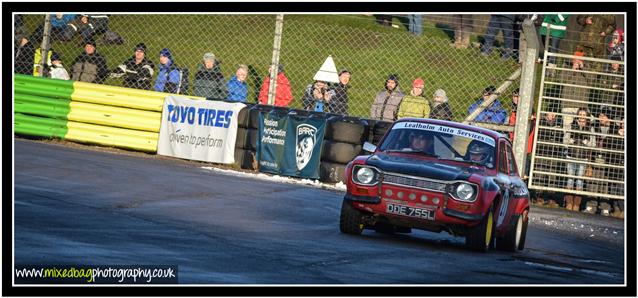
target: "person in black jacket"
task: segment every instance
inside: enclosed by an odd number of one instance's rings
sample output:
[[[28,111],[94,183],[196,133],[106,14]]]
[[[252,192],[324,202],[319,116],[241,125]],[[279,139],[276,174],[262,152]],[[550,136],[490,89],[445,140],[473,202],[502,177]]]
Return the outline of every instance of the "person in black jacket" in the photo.
[[[71,80],[102,84],[108,73],[106,58],[97,52],[95,41],[90,37],[85,43],[85,49],[73,62],[71,67],[72,75]]]
[[[227,93],[225,80],[220,68],[220,61],[216,59],[215,55],[212,53],[206,53],[203,57],[203,63],[199,65],[193,81],[193,95],[198,96],[205,97],[210,100],[222,100],[227,98]]]
[[[448,98],[444,89],[437,89],[433,95],[433,99],[431,102],[431,110],[429,115],[431,119],[437,119],[451,121],[453,116],[452,110],[450,106]]]
[[[151,82],[154,71],[154,63],[145,56],[147,49],[145,43],[138,43],[135,48],[134,56],[128,59],[121,64],[112,72],[111,77],[120,78],[124,75],[123,86],[129,88],[133,88],[147,90],[151,90]]]
[[[14,64],[15,69],[14,70],[15,73],[29,75],[33,75],[34,69],[34,60],[35,48],[29,39],[25,36],[18,36],[17,41],[17,47],[15,52],[16,54]]]
[[[331,112],[337,114],[348,115],[348,90],[350,87],[349,82],[351,77],[351,73],[348,69],[343,69],[338,73],[339,77],[339,83],[335,85],[331,88],[334,94],[331,103]]]

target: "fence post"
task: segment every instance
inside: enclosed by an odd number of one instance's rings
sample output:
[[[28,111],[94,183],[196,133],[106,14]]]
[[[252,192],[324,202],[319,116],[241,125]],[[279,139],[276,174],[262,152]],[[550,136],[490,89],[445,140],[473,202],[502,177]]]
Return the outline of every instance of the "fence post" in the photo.
[[[280,51],[281,40],[283,28],[283,14],[278,14],[276,17],[276,22],[274,38],[273,51],[271,64],[270,71],[270,77],[268,97],[268,105],[274,105],[275,101],[276,91],[277,77],[279,65]]]
[[[539,51],[539,39],[534,24],[530,19],[526,19],[522,25],[524,34],[527,41],[527,47],[522,65],[520,88],[520,99],[517,108],[516,123],[514,131],[514,154],[517,162],[519,174],[523,178],[525,174],[527,156],[528,136],[530,120],[533,104],[535,83],[536,79],[535,72],[535,63],[537,59]]]
[[[44,75],[44,65],[46,65],[48,58],[48,53],[50,45],[50,33],[51,27],[50,14],[46,14],[44,24],[43,32],[43,36],[40,48],[41,50],[41,59],[38,63],[39,71],[38,75],[41,77]]]

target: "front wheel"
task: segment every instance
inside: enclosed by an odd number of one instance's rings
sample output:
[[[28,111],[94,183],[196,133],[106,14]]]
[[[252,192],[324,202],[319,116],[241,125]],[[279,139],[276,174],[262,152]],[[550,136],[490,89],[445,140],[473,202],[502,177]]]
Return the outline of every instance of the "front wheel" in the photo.
[[[342,204],[340,218],[340,231],[347,234],[360,235],[364,229],[364,225],[362,221],[362,215],[360,211],[351,206],[351,204],[345,200],[344,200]]]
[[[490,247],[493,242],[493,213],[492,208],[489,208],[488,212],[478,225],[470,228],[468,228],[466,235],[466,246],[471,249],[482,252],[486,252]]]

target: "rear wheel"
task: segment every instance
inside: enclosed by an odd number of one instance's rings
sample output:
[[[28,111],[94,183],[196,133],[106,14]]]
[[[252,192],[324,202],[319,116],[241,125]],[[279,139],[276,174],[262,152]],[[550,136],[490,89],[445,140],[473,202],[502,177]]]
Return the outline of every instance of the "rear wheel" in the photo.
[[[470,228],[468,228],[466,236],[466,246],[471,249],[478,251],[485,252],[489,249],[494,237],[493,232],[493,228],[494,224],[493,219],[493,211],[491,207],[485,216],[478,225]]]
[[[351,204],[344,199],[341,209],[340,222],[340,232],[344,233],[356,235],[360,235],[364,229],[364,225],[362,221],[362,215],[360,211],[351,206]]]

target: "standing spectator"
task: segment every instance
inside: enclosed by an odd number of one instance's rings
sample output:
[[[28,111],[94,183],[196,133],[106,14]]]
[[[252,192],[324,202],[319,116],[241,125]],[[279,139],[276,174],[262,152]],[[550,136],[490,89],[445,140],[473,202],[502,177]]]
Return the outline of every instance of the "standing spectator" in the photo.
[[[106,58],[97,52],[95,41],[90,37],[85,43],[85,50],[73,62],[71,67],[73,80],[78,81],[101,84],[108,74],[107,63]]]
[[[432,106],[430,114],[430,119],[437,119],[451,121],[453,116],[451,108],[448,101],[449,101],[445,91],[442,89],[437,89],[434,93],[432,102]]]
[[[232,75],[230,79],[227,84],[228,96],[227,100],[241,102],[246,102],[248,92],[246,80],[248,72],[248,68],[245,64],[240,64],[237,69],[235,75]]]
[[[331,112],[337,114],[348,115],[348,90],[350,86],[349,83],[351,77],[351,73],[348,69],[343,69],[338,73],[339,79],[339,83],[335,85],[331,88],[334,93],[332,100],[331,107]]]
[[[74,32],[72,27],[67,25],[76,19],[76,14],[65,14],[57,13],[55,14],[51,14],[51,35],[52,41],[58,40],[67,41],[71,38]]]
[[[596,140],[593,134],[593,129],[590,123],[588,110],[585,108],[580,108],[577,113],[577,117],[570,127],[572,131],[578,131],[570,135],[566,133],[564,142],[569,146],[566,152],[566,159],[576,161],[567,163],[567,178],[566,189],[569,190],[583,191],[584,184],[582,177],[585,176],[586,163],[590,161],[591,154],[591,150],[586,148],[596,146]],[[566,209],[575,211],[579,211],[582,197],[579,195],[566,194],[564,198],[566,205]]]
[[[484,56],[488,56],[491,54],[492,48],[495,38],[499,31],[503,32],[504,42],[504,47],[501,58],[505,60],[510,58],[513,56],[514,40],[514,27],[516,19],[516,15],[491,15],[490,18],[487,31],[485,37],[485,41],[481,49],[481,54]]]
[[[334,93],[328,89],[327,83],[323,81],[316,80],[313,84],[308,85],[306,89],[302,98],[303,105],[305,110],[315,111],[320,112],[331,112],[331,100]]]
[[[62,62],[61,58],[58,53],[53,53],[51,57],[51,68],[49,72],[49,74],[50,78],[55,79],[68,80],[71,78],[70,77],[67,71],[62,64]]]
[[[203,64],[199,64],[197,72],[196,72],[193,84],[193,95],[198,96],[205,97],[210,100],[222,100],[227,98],[227,93],[225,79],[220,69],[220,62],[216,58],[214,54],[209,52],[204,54],[203,59]]]
[[[492,104],[484,109],[473,121],[480,122],[489,122],[497,124],[504,124],[507,119],[507,115],[506,112],[498,98],[496,98]],[[470,114],[480,106],[486,100],[497,90],[494,86],[489,86],[484,89],[482,97],[480,98],[468,108],[468,114]]]
[[[385,82],[385,90],[379,92],[374,101],[371,108],[371,118],[375,120],[390,121],[396,121],[398,109],[403,97],[403,93],[400,91],[399,84],[399,80],[397,74],[391,74]]]
[[[134,49],[134,55],[122,63],[113,71],[111,76],[118,78],[124,76],[123,87],[147,90],[151,90],[151,83],[154,72],[154,63],[145,56],[147,49],[146,45],[143,43],[138,43]]]
[[[34,67],[34,59],[35,47],[27,37],[23,35],[17,37],[17,47],[15,53],[14,68],[14,72],[20,74],[29,75],[33,75]]]
[[[276,85],[275,93],[274,105],[283,107],[288,106],[293,99],[292,94],[291,86],[289,81],[284,72],[284,65],[279,63]],[[259,95],[259,104],[268,104],[269,89],[270,81],[270,75],[268,74],[264,79],[261,88]],[[269,73],[271,69],[269,69]]]
[[[73,20],[67,24],[70,29],[71,30],[67,29],[67,34],[64,38],[69,41],[76,33],[80,35],[83,43],[90,39],[92,39],[94,34],[94,27],[88,14],[83,14],[78,16]]]
[[[423,32],[423,19],[421,14],[408,14],[409,25],[408,28],[409,32],[417,36],[420,36]]]
[[[552,100],[549,104],[546,112],[541,112],[542,116],[540,120],[538,133],[537,156],[548,157],[552,159],[537,158],[535,162],[535,171],[551,173],[559,173],[561,168],[562,163],[554,160],[561,157],[557,154],[560,150],[559,144],[563,143],[563,131],[562,116],[558,115],[560,108],[559,103]],[[553,175],[535,174],[540,185],[551,188],[561,188],[562,186],[559,182],[559,177]],[[537,198],[537,203],[544,204],[544,199],[539,195]],[[552,198],[554,194],[550,192],[545,197]]]
[[[181,74],[179,70],[175,65],[171,51],[167,48],[165,48],[160,51],[160,62],[158,75],[154,86],[154,90],[160,92],[174,93],[177,94],[181,83]]]
[[[602,58],[606,57],[605,52],[606,45],[605,38],[612,33],[616,29],[615,18],[613,15],[577,15],[577,21],[582,27],[579,40],[580,40],[580,46],[587,57]]]
[[[412,88],[409,94],[404,96],[399,107],[398,115],[398,119],[410,117],[419,118],[428,118],[430,114],[430,106],[429,102],[423,95],[424,82],[422,78],[417,78],[413,81]]]
[[[545,15],[543,21],[539,30],[541,35],[541,39],[545,47],[549,49],[548,51],[554,53],[559,53],[560,42],[565,36],[567,29],[569,14],[552,14],[550,15]],[[552,67],[556,67],[556,57],[550,56],[548,59],[548,66]],[[549,46],[544,44],[548,33],[548,26],[549,28]]]
[[[473,29],[473,15],[456,14],[458,15],[453,15],[455,24],[454,38],[455,40],[453,46],[457,49],[465,49],[469,47],[470,43],[470,39]]]
[[[613,59],[613,57],[617,57],[621,58],[617,60],[624,60],[624,32],[622,29],[618,29],[613,32],[611,43],[609,43],[608,50],[608,59]]]
[[[622,168],[617,168],[611,169],[612,178],[620,180],[624,179],[624,171],[625,165],[624,158],[624,154],[621,153],[616,155],[611,161],[612,164],[622,166]],[[617,138],[616,146],[615,150],[624,150],[624,142],[625,134],[624,121],[624,117],[620,122],[615,130],[617,137],[623,137],[620,139]],[[613,209],[612,216],[622,218],[624,217],[624,200],[613,200]],[[610,186],[610,193],[613,195],[617,195],[624,196],[624,191],[625,185],[623,184],[612,183]]]
[[[585,72],[586,68],[583,60],[574,57],[571,62],[571,71],[562,71],[560,77],[560,82],[566,85],[562,86],[561,98],[570,100],[563,102],[562,114],[566,114],[563,119],[564,130],[568,130],[572,122],[574,113],[575,115],[580,108],[586,108],[589,96],[589,92],[590,88],[584,88],[578,86],[592,86],[592,75]],[[574,52],[575,57],[583,56],[584,52]]]
[[[607,150],[616,150],[615,146],[616,140],[613,136],[617,134],[614,126],[610,123],[611,110],[608,106],[604,106],[599,112],[596,120],[592,126],[595,133],[597,133],[596,137],[596,148]],[[587,183],[587,191],[602,194],[608,194],[609,183],[601,180],[608,179],[612,172],[609,168],[602,167],[597,165],[610,163],[613,155],[608,151],[598,151],[592,158],[595,162],[592,171],[592,177],[600,180],[594,180]],[[610,215],[611,211],[611,206],[607,199],[601,198],[599,206],[603,215]]]

